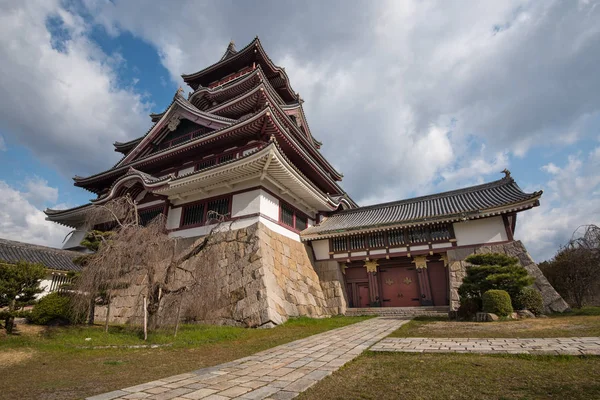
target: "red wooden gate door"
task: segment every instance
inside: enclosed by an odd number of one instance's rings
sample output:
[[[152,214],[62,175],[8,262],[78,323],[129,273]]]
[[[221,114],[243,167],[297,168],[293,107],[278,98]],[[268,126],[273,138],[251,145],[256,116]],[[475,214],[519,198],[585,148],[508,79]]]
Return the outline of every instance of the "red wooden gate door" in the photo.
[[[387,307],[408,307],[420,305],[419,290],[419,286],[416,267],[389,267],[381,268],[380,266],[379,272],[380,272],[382,300],[382,306]]]
[[[369,289],[368,284],[358,284],[359,300],[359,307],[363,308],[368,307],[370,303],[369,296]]]
[[[449,304],[448,291],[448,281],[446,275],[448,272],[441,261],[437,262],[428,262],[427,272],[429,276],[431,290],[433,303],[434,306],[443,306]]]

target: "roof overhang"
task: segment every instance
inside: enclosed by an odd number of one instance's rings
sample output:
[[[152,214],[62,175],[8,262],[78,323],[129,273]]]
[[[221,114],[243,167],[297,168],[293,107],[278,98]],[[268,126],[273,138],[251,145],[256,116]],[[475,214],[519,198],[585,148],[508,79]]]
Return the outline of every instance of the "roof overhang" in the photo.
[[[128,152],[126,156],[114,166],[117,167],[129,163],[142,154],[151,142],[155,140],[157,135],[159,135],[174,117],[184,118],[200,125],[218,130],[233,125],[236,121],[201,111],[196,108],[179,94],[177,94],[173,102],[169,108],[156,123],[142,140],[132,149]]]
[[[448,215],[425,219],[398,222],[382,225],[378,225],[366,226],[353,229],[345,229],[319,232],[319,233],[306,234],[300,233],[301,241],[308,241],[363,234],[400,229],[404,229],[419,226],[423,226],[446,223],[462,222],[523,211],[538,206],[541,193],[537,196],[522,202],[511,204],[506,206],[472,212]]]
[[[209,195],[213,190],[225,188],[232,190],[241,183],[256,180],[269,183],[279,189],[280,194],[290,196],[309,211],[332,211],[337,209],[341,203],[335,201],[316,187],[290,163],[274,142],[260,150],[243,158],[227,163],[196,172],[171,180],[168,184],[152,191],[153,193],[168,196],[172,199],[185,200],[191,196],[197,194]]]

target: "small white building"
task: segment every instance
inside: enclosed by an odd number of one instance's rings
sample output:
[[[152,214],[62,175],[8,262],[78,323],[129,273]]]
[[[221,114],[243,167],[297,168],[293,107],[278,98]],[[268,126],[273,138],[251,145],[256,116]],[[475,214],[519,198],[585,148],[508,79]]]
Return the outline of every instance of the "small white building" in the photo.
[[[15,264],[21,261],[32,263],[38,263],[44,265],[47,269],[47,275],[45,279],[41,281],[40,286],[44,291],[37,295],[40,298],[50,293],[58,290],[62,285],[71,282],[68,273],[72,271],[80,271],[81,267],[73,263],[73,259],[83,254],[74,251],[64,250],[15,241],[0,239],[0,263]]]

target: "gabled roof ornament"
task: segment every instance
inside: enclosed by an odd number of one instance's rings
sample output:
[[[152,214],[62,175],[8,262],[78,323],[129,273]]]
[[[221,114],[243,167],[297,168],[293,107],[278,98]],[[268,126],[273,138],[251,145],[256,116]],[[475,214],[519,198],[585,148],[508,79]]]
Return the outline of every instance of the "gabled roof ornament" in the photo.
[[[505,175],[504,179],[511,178],[511,172],[506,168],[502,171],[501,172],[505,174]]]
[[[179,125],[181,121],[180,116],[178,115],[174,115],[170,120],[168,124],[168,129],[172,132],[176,130]]]
[[[177,96],[183,96],[184,89],[180,86],[179,87],[176,93]]]

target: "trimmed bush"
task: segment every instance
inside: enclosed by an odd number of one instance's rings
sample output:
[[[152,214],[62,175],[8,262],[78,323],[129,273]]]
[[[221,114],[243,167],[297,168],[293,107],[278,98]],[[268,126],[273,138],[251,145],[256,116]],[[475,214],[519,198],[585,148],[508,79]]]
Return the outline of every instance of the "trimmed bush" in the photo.
[[[543,299],[541,293],[535,289],[531,287],[526,287],[521,290],[519,294],[517,294],[513,300],[513,304],[515,309],[519,310],[523,310],[525,309],[530,311],[537,316],[543,314]]]
[[[55,292],[43,297],[33,308],[30,315],[28,317],[28,321],[34,324],[42,325],[57,324],[62,325],[71,323],[73,319],[70,304],[70,298],[57,292]]]
[[[479,299],[471,298],[465,298],[460,300],[460,306],[457,313],[459,319],[464,320],[473,320],[477,312],[481,311],[481,305]]]
[[[484,293],[482,297],[482,301],[483,311],[489,313],[493,313],[499,316],[507,316],[513,312],[513,309],[510,296],[507,291],[501,290],[489,290]]]

